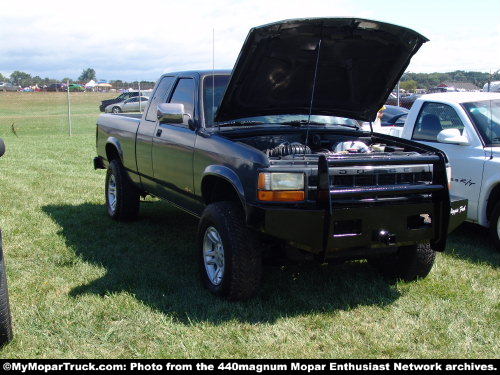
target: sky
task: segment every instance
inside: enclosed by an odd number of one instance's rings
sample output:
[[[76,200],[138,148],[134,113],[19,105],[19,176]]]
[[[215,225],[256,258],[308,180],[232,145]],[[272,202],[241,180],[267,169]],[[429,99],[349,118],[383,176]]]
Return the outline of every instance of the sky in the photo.
[[[430,39],[413,58],[407,71],[414,72],[443,72],[456,70],[493,71],[500,69],[500,0],[397,0],[350,0],[218,0],[204,1],[182,0],[147,0],[143,1],[87,0],[83,1],[35,0],[12,1],[0,0],[0,73],[7,75],[17,69],[34,75],[59,79],[66,77],[76,79],[86,67],[95,69],[98,79],[135,81],[140,80],[155,81],[163,72],[212,68],[212,35],[215,35],[215,69],[232,68],[245,38],[251,27],[289,18],[354,16],[388,22],[411,28]]]

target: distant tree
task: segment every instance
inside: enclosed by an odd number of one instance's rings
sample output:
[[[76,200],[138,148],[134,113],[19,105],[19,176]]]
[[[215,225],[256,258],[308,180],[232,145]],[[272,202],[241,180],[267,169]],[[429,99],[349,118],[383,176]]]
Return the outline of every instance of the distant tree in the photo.
[[[8,78],[4,76],[0,73],[0,82],[4,82],[9,80]]]
[[[400,87],[406,91],[413,92],[418,88],[418,83],[414,80],[410,80],[402,82],[401,81]]]
[[[115,89],[122,89],[124,85],[123,81],[121,80],[111,80],[110,83],[113,87]]]
[[[62,82],[64,83],[68,82],[71,83],[74,81],[70,78],[66,78],[68,77],[64,78],[63,78]]]
[[[83,82],[87,82],[91,80],[95,80],[96,78],[96,74],[95,70],[91,68],[86,68],[88,69],[84,69],[82,73],[79,77],[78,80]]]
[[[21,86],[23,87],[32,85],[32,78],[30,74],[24,72],[18,71],[14,71],[10,76],[10,80],[12,84],[17,86]]]
[[[40,76],[36,76],[32,78],[32,83],[33,85],[37,85],[39,86],[43,85],[43,80]]]

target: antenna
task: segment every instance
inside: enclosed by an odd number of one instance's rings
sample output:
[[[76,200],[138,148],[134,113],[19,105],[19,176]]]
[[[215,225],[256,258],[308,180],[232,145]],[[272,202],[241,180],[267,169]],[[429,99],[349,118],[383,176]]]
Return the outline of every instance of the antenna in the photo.
[[[315,89],[317,77],[317,73],[319,61],[322,38],[322,35],[317,46],[317,53],[315,66],[313,82],[311,97],[310,104],[308,119],[306,132],[305,143],[306,147],[308,144],[308,138],[310,121],[314,99]],[[304,149],[304,155],[305,153],[305,147]]]

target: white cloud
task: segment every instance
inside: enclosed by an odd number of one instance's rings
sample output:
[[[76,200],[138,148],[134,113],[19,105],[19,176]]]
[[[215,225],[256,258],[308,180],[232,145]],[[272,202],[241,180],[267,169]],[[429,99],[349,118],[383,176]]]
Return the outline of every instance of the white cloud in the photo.
[[[395,11],[393,5],[377,3],[377,7],[346,0],[216,0],[207,2],[188,0],[164,1],[159,0],[135,1],[103,1],[89,0],[84,2],[58,1],[47,0],[43,2],[29,0],[9,3],[7,7],[3,5],[0,17],[0,72],[7,74],[14,70],[23,70],[36,75],[60,78],[67,76],[76,78],[84,68],[91,67],[96,70],[99,78],[132,80],[141,79],[155,80],[164,71],[204,68],[211,68],[212,29],[215,28],[215,59],[217,68],[231,68],[237,56],[246,35],[251,27],[287,18],[312,17],[356,16],[396,22],[416,29],[432,39],[414,58],[409,68],[413,71],[444,71],[454,69],[487,70],[500,60],[499,52],[500,30],[499,25],[487,35],[475,33],[469,28],[463,28],[463,33],[456,33],[448,26],[433,27],[401,10]]]
[[[221,0],[206,2],[184,0],[172,2],[153,0],[143,2],[105,1],[90,0],[75,6],[73,2],[59,1],[17,3],[5,10],[0,18],[0,52],[0,71],[8,73],[15,69],[25,70],[35,74],[76,77],[84,67],[93,67],[101,78],[116,79],[154,79],[164,71],[211,67],[212,29],[215,29],[215,58],[217,68],[228,68],[232,67],[246,35],[251,27],[282,19],[313,16],[329,16],[350,15],[349,9],[353,9],[344,0],[310,1],[305,7],[302,1],[286,0],[268,1],[237,1]],[[26,9],[36,9],[36,14],[26,14]],[[92,14],[87,13],[85,9],[92,10]]]

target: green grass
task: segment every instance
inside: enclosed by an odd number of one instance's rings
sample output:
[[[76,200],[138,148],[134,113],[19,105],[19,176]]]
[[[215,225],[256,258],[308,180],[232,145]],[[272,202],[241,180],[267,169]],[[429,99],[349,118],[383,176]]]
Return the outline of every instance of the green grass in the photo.
[[[0,129],[7,145],[7,154],[0,159],[0,225],[3,231],[15,335],[15,340],[0,351],[1,358],[37,357],[42,358],[65,357],[206,357],[284,358],[291,357],[325,358],[382,357],[386,358],[435,357],[497,358],[500,353],[499,254],[488,244],[486,231],[472,225],[461,226],[450,238],[447,252],[439,255],[429,278],[412,283],[389,283],[363,261],[331,266],[308,265],[266,266],[262,291],[256,299],[241,303],[230,303],[211,296],[201,286],[198,275],[194,241],[196,220],[160,201],[149,199],[142,204],[139,221],[131,223],[117,223],[108,219],[104,206],[104,171],[92,170],[96,113],[99,97],[81,97],[81,104],[75,99],[74,109],[83,114],[78,135],[69,137],[54,130],[64,113],[53,121],[33,118],[19,126],[18,138],[4,128],[4,118],[12,115],[0,94]],[[24,104],[32,100],[22,94],[10,101],[16,105],[17,116],[30,116],[30,110]],[[30,107],[41,109],[50,104],[39,104]],[[59,110],[45,108],[48,114]]]

